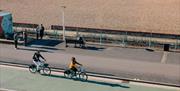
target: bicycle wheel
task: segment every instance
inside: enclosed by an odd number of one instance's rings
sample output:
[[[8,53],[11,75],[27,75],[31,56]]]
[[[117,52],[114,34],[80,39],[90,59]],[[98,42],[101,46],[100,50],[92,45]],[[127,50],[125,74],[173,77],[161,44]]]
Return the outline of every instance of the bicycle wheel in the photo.
[[[30,65],[29,67],[29,71],[32,73],[36,73],[37,70],[35,65]]]
[[[88,78],[88,75],[86,73],[82,72],[79,74],[79,79],[81,80],[85,80],[85,82]]]
[[[70,71],[69,70],[65,70],[64,73],[64,77],[69,78]]]
[[[64,72],[64,77],[68,78],[69,76],[69,74],[65,73]]]
[[[43,69],[43,73],[47,75],[50,75],[51,73],[51,69],[48,67],[44,67]]]
[[[68,78],[72,78],[75,77],[75,73],[71,70],[67,70],[64,72],[64,76]]]

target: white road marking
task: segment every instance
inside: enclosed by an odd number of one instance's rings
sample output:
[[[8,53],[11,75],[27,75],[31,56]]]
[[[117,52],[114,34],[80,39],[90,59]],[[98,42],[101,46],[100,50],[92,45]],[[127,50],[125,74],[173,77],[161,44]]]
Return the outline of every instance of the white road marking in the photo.
[[[162,58],[161,59],[161,63],[165,63],[167,59],[168,53],[169,52],[164,52]]]
[[[170,89],[180,91],[180,88],[176,87],[165,86],[161,85],[157,85],[144,83],[132,82],[130,82],[130,84],[135,85],[148,87],[152,87],[159,88]]]
[[[0,91],[15,91],[17,90],[13,90],[2,88],[0,88]]]

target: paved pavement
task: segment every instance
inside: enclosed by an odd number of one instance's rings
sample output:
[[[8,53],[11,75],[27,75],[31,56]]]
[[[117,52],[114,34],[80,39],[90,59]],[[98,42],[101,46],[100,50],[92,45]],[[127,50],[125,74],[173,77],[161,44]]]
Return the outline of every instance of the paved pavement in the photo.
[[[105,78],[105,80],[98,80],[98,78],[95,80],[91,78],[87,81],[83,82],[85,81],[74,80],[65,78],[60,74],[56,73],[52,73],[52,75],[50,76],[44,76],[37,73],[38,74],[32,74],[27,70],[29,69],[18,68],[2,66],[0,65],[0,88],[2,90],[8,89],[14,91],[60,91],[58,90],[63,91],[176,91],[180,90],[180,88],[176,88],[160,86],[148,85],[143,85],[123,83],[117,82],[107,82]]]
[[[87,71],[106,74],[114,76],[129,78],[133,79],[137,78],[141,80],[145,80],[161,82],[175,84],[180,85],[180,54],[178,53],[168,53],[167,58],[167,60],[163,63],[161,63],[161,59],[163,55],[163,52],[158,51],[150,52],[143,49],[134,49],[122,48],[114,47],[96,46],[88,45],[86,49],[72,48],[70,45],[70,48],[65,48],[64,49],[63,44],[55,42],[56,44],[57,45],[52,45],[51,42],[47,42],[49,43],[38,44],[34,44],[32,43],[29,47],[25,47],[21,46],[19,50],[15,50],[13,45],[0,44],[0,61],[4,61],[22,63],[28,63],[28,64],[32,63],[32,56],[35,50],[39,49],[43,51],[42,53],[48,61],[51,67],[52,66],[61,68],[65,68],[69,64],[71,56],[75,56],[80,63],[84,64],[85,68],[86,66]],[[48,44],[51,44],[52,46],[48,46]]]

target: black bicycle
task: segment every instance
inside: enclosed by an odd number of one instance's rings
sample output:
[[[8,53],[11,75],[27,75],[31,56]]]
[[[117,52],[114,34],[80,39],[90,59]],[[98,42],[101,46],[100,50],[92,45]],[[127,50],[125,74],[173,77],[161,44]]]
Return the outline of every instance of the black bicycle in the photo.
[[[73,70],[69,69],[65,70],[64,72],[64,76],[68,78],[78,78],[78,79],[86,81],[88,79],[88,75],[87,75],[85,70],[82,66],[78,66],[80,67],[77,67],[77,71],[76,74]]]
[[[39,66],[39,71],[40,69],[39,73],[42,74],[50,75],[51,73],[51,67],[50,69],[49,64],[45,63],[41,63],[43,64]],[[30,66],[29,64],[29,70],[31,73],[35,73],[38,72],[37,68],[35,64],[31,64]]]

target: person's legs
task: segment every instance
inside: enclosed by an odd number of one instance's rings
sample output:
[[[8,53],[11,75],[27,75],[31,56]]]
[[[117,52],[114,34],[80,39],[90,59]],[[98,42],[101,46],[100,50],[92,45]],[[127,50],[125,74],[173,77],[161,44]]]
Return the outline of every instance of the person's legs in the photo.
[[[43,40],[44,33],[42,33],[42,38]]]
[[[74,67],[72,67],[71,70],[74,71],[74,72],[76,76],[77,69]]]
[[[37,41],[39,38],[39,34],[37,32],[36,37]]]
[[[38,71],[39,69],[40,64],[41,65],[38,61],[34,61],[32,62],[36,65],[37,69]]]
[[[82,47],[85,47],[85,42],[83,40],[82,45]]]
[[[37,62],[39,67],[39,68],[42,67],[43,65],[43,63],[39,61]],[[39,69],[39,70],[40,70],[40,69]]]
[[[27,46],[27,36],[25,36],[24,41],[24,46]]]
[[[42,33],[40,33],[40,39],[42,39]]]
[[[17,40],[14,41],[15,47],[17,50]]]
[[[44,61],[39,61],[40,66],[44,66]]]

